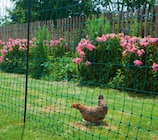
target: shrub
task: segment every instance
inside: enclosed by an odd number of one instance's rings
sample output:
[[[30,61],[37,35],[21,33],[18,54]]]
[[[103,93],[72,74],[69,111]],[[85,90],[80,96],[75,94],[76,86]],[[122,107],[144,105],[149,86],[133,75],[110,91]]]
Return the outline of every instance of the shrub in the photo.
[[[47,63],[48,66],[50,70],[50,74],[49,75],[45,75],[43,78],[47,80],[52,80],[57,81],[66,80],[68,81],[73,80],[73,81],[77,79],[78,77],[78,75],[77,66],[73,64],[72,59],[73,58],[69,57],[64,56],[62,57],[54,58]]]
[[[85,30],[86,34],[88,32],[89,39],[91,40],[95,40],[97,36],[101,36],[103,34],[111,33],[112,29],[110,23],[106,18],[102,16],[98,18],[94,17],[96,16],[91,16],[93,17],[87,19],[86,24],[86,32]]]
[[[128,36],[126,37],[121,38],[121,44],[124,48],[123,52],[124,58],[123,56],[125,68],[124,74],[126,77],[125,82],[124,82],[126,86],[129,90],[133,90],[134,89],[137,91],[152,91],[157,90],[158,92],[158,88],[153,89],[155,88],[153,87],[158,87],[158,85],[155,79],[155,72],[151,70],[151,65],[152,67],[153,63],[158,62],[158,58],[157,55],[158,51],[157,38],[151,38],[151,36],[145,37],[143,38],[133,37]],[[128,78],[128,82],[127,80]]]
[[[68,49],[68,45],[65,41],[64,38],[60,38],[59,40],[50,40],[50,45],[49,46],[50,50],[49,55],[55,58],[60,57],[62,57],[67,54]]]
[[[37,78],[38,79],[44,75],[48,74],[46,69],[47,69],[44,64],[49,61],[49,55],[48,50],[47,43],[50,39],[50,34],[47,28],[45,27],[41,27],[43,28],[39,28],[37,32],[36,39],[34,39],[34,47],[30,50],[31,56],[30,60],[31,59],[30,63],[31,61],[30,67],[31,75],[33,78]]]
[[[8,72],[21,73],[25,73],[26,63],[25,64],[26,58],[26,48],[27,50],[26,46],[27,40],[25,39],[17,39],[15,40],[10,38],[7,42],[3,42],[3,46],[1,50],[1,61],[0,66],[3,71]],[[30,45],[32,45],[32,43],[30,40]]]
[[[81,63],[79,66],[79,70],[82,82],[90,82],[93,84],[108,84],[108,81],[113,77],[115,77],[117,70],[118,69],[121,62],[122,56],[122,48],[120,47],[119,40],[118,40],[116,35],[114,34],[106,34],[108,35],[104,35],[101,37],[97,37],[95,44],[95,45],[96,46],[92,45],[92,41],[82,39],[80,43],[78,45],[76,49],[78,54],[79,54],[79,58],[74,59],[74,63]]]
[[[117,34],[106,34],[96,38],[97,42],[84,39],[81,40],[76,49],[78,57],[73,60],[78,65],[82,83],[91,84],[105,85],[109,87],[129,90],[142,91],[158,91],[158,85],[156,82],[157,77],[156,72],[158,69],[158,64],[155,63],[158,62],[158,58],[157,56],[158,50],[157,46],[158,38],[153,38],[150,36],[143,38],[127,36],[123,34],[115,35]],[[154,71],[150,70],[152,65],[153,70]]]

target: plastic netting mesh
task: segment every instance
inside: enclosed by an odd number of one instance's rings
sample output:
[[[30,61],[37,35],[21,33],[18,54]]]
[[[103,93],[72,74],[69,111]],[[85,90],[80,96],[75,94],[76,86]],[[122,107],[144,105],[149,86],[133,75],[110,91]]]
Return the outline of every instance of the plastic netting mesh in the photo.
[[[50,139],[56,138],[65,139],[121,139],[158,139],[158,109],[157,105],[158,99],[157,69],[158,57],[158,7],[155,1],[116,1],[98,1],[94,2],[90,0],[84,1],[58,0],[54,1],[42,0],[24,0],[16,1],[12,0],[14,3],[7,14],[6,8],[1,8],[0,44],[0,108],[1,112],[8,113],[11,120],[17,119],[21,123],[24,118],[31,131],[38,128],[51,132]],[[98,96],[102,94],[109,109],[102,122],[98,124],[98,121],[90,122],[85,121],[82,116],[83,112],[88,114],[91,119],[97,117],[99,113],[105,111],[103,110],[94,113],[91,107],[98,106]],[[74,110],[75,104],[79,104],[83,106]],[[9,1],[1,4],[2,6],[9,5]],[[6,123],[1,125],[2,127],[7,125]],[[6,134],[2,130],[2,136]],[[12,133],[7,130],[7,134]]]

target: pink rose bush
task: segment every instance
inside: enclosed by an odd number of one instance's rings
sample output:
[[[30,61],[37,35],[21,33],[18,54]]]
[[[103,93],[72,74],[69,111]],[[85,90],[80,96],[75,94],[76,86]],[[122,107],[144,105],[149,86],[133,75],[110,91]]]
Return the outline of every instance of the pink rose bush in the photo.
[[[82,39],[79,43],[77,47],[76,46],[76,50],[79,55],[79,57],[74,59],[73,62],[77,64],[81,63],[85,58],[85,53],[86,55],[85,51],[87,50],[92,51],[96,48],[95,47],[92,43],[93,42],[87,39]],[[92,63],[88,61],[87,60],[85,64],[88,65],[90,65]]]
[[[143,65],[143,60],[138,60],[141,59],[142,56],[145,56],[146,50],[148,46],[157,45],[158,43],[158,38],[152,38],[150,35],[146,37],[142,38],[134,36],[133,37],[128,35],[126,36],[122,33],[118,34],[118,35],[113,33],[111,34],[104,34],[100,37],[97,37],[96,40],[98,43],[102,43],[106,42],[111,39],[114,39],[119,40],[120,44],[120,45],[123,49],[122,50],[122,57],[126,58],[129,54],[130,55],[134,54],[136,59],[134,61],[133,59],[133,64],[137,66],[139,66]],[[79,56],[79,58],[74,59],[73,62],[77,64],[82,63],[80,62],[87,61],[89,60],[86,60],[85,55],[86,55],[85,48],[90,51],[92,51],[98,47],[100,45],[96,46],[95,43],[93,46],[93,41],[88,40],[86,39],[82,39],[79,43],[77,47],[76,46],[76,51]],[[153,71],[156,71],[154,68]],[[152,63],[155,64],[155,62]],[[85,63],[86,65],[88,64],[86,63]],[[115,46],[118,47],[120,46]]]
[[[90,83],[104,84],[109,86],[113,88],[124,88],[122,89],[128,88],[128,90],[133,90],[142,91],[140,90],[152,91],[153,85],[154,76],[158,70],[158,60],[157,56],[158,48],[158,38],[152,38],[149,34],[149,36],[143,38],[134,36],[125,35],[122,33],[117,34],[111,33],[113,34],[104,34],[93,39],[94,40],[89,40],[88,37],[82,39],[76,48],[76,53],[77,57],[72,61],[76,64],[78,64],[79,73],[83,83],[86,83],[90,81]],[[155,86],[158,87],[155,82]],[[158,91],[158,88],[155,90]],[[127,81],[128,78],[128,83]]]
[[[14,39],[10,38],[5,42],[1,40],[0,41],[0,66],[2,69],[3,70],[7,72],[12,70],[13,71],[23,71],[24,74],[25,70],[25,66],[27,45],[27,39]],[[49,40],[43,40],[42,44],[47,48],[48,54],[49,55],[55,57],[62,57],[66,52],[68,48],[68,44],[65,42],[64,38],[61,38],[57,40],[53,40],[47,41]],[[42,45],[40,43],[36,38],[33,38],[33,39],[29,41],[29,55],[32,59],[34,54],[33,50],[36,50],[37,47]]]

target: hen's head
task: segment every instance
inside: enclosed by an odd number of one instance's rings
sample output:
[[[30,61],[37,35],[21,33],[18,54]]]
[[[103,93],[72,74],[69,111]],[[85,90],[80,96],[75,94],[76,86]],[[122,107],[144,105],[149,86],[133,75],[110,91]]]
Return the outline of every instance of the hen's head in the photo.
[[[101,95],[97,98],[100,99],[104,99],[103,95]]]
[[[82,104],[72,104],[72,108],[80,109],[84,107],[83,106]]]

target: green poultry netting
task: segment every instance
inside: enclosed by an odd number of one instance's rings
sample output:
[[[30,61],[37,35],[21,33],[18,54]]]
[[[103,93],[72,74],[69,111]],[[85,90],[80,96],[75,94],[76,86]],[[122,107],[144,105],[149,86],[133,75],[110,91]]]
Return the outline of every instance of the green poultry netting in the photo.
[[[142,140],[154,140],[158,139],[158,70],[158,4],[156,0],[147,1],[147,0],[136,1],[108,0],[58,0],[54,1],[44,0],[9,0],[4,2],[0,1],[1,5],[0,16],[1,20],[0,25],[0,114],[1,118],[0,127],[0,139],[46,139],[77,140],[84,140],[88,139],[99,140],[107,139],[112,140],[116,139],[119,140],[129,139]]]

